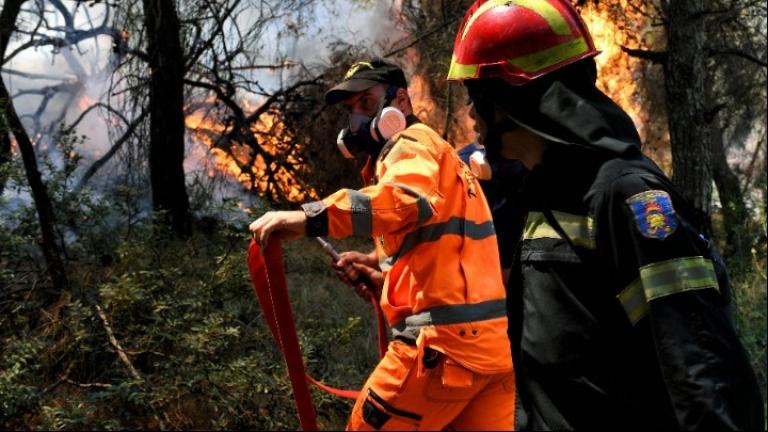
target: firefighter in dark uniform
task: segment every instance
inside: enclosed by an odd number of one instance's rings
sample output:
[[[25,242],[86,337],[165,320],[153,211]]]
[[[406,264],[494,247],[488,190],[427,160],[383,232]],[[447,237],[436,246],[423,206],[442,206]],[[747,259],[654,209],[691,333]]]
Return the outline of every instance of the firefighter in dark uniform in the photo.
[[[516,424],[521,429],[632,429],[655,430],[686,429],[764,429],[763,404],[755,376],[734,328],[730,288],[724,266],[711,242],[689,224],[693,211],[660,169],[641,153],[639,136],[628,115],[596,87],[595,47],[584,23],[567,0],[533,0],[525,1],[477,1],[467,13],[457,35],[448,79],[466,84],[491,166],[518,158],[528,169],[518,203],[527,214],[515,255],[508,287],[509,329],[519,395]]]

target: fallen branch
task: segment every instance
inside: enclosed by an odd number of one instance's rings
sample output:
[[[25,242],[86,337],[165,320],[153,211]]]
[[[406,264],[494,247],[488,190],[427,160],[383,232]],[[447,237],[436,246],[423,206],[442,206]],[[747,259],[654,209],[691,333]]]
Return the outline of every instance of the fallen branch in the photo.
[[[63,381],[69,384],[82,388],[109,388],[114,387],[110,384],[100,383],[80,383],[75,381],[68,378],[65,378]]]
[[[143,378],[142,378],[131,363],[119,342],[116,338],[109,322],[102,308],[99,304],[95,304],[95,308],[106,332],[110,343],[117,352],[118,357],[128,370],[130,375],[138,382],[144,382]],[[165,430],[164,424],[157,414],[157,413],[154,407],[151,403],[149,405],[153,413],[153,417],[158,423],[160,429]]]
[[[103,326],[108,336],[110,343],[116,351],[120,360],[122,361],[128,370],[132,377],[138,381],[143,381],[141,377],[136,370],[128,358],[125,352],[116,338],[109,322],[101,306],[97,304],[95,306],[97,313],[103,324]]]

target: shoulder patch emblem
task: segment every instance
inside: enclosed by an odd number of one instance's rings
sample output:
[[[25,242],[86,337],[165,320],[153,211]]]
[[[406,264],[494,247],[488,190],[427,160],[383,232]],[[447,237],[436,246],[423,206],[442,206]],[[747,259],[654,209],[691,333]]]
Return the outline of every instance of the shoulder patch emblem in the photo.
[[[678,225],[678,220],[669,195],[667,192],[660,190],[649,190],[629,197],[626,201],[634,215],[637,228],[644,237],[662,240],[673,234]]]

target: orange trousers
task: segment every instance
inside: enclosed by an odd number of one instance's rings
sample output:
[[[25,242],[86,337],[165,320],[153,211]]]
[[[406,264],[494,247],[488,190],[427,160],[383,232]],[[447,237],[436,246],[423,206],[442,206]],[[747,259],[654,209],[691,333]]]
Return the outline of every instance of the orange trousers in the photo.
[[[388,351],[369,378],[355,404],[346,430],[512,430],[514,426],[515,386],[513,372],[488,375],[475,373],[463,367],[445,355],[440,354],[435,362],[420,361],[417,347],[393,340],[389,345]]]

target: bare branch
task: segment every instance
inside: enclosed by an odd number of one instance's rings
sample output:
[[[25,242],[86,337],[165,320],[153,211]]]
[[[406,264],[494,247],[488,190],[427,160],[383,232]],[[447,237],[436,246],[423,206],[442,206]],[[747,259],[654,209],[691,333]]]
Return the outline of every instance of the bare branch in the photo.
[[[648,60],[655,64],[666,64],[666,59],[667,53],[664,51],[654,51],[639,49],[635,49],[622,46],[621,45],[621,49],[630,56],[643,59]]]
[[[68,378],[64,378],[63,381],[72,385],[82,388],[103,388],[105,389],[114,387],[110,384],[102,383],[82,383],[76,382]]]
[[[143,378],[138,373],[128,358],[125,352],[119,342],[116,338],[109,322],[102,308],[99,304],[95,304],[95,308],[107,335],[110,343],[116,351],[119,359],[125,366],[132,378],[133,378],[138,382],[144,382]],[[150,402],[150,407],[153,411],[153,415],[161,430],[165,430],[164,424],[157,414],[157,413]]]
[[[78,78],[73,76],[59,75],[51,75],[35,73],[19,71],[12,69],[8,69],[2,68],[0,72],[7,74],[12,75],[23,77],[32,80],[44,80],[67,81],[72,81]]]
[[[88,114],[95,109],[102,108],[107,110],[118,117],[127,125],[129,125],[129,122],[123,114],[112,107],[111,106],[101,102],[91,105],[82,112],[73,122],[70,126],[62,131],[66,134],[72,132],[84,118]]]
[[[140,115],[130,123],[124,134],[119,138],[106,154],[93,163],[83,175],[75,187],[73,192],[79,193],[85,185],[96,173],[102,167],[116,154],[127,140],[132,136],[136,129],[147,116],[147,111],[142,111]]]

